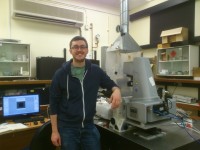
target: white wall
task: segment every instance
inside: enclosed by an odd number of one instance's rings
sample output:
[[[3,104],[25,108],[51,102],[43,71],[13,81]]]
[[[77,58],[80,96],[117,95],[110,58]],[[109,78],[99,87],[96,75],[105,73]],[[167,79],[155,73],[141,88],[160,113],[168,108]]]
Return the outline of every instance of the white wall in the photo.
[[[10,1],[6,0],[1,0],[0,3],[0,38],[9,38],[10,36],[9,37],[10,33],[10,26],[9,11],[9,4],[8,2]]]
[[[143,18],[142,18],[132,22],[131,21],[129,26],[130,28],[130,33],[139,45],[148,45],[150,42],[150,17],[148,16]],[[171,86],[169,87],[168,88],[169,92],[173,94],[177,94],[189,96],[193,97],[198,98],[198,90],[197,88],[179,87]],[[200,13],[200,0],[196,0],[195,3],[195,36],[200,36]],[[156,5],[166,1],[167,0],[154,0],[151,2],[136,8],[135,9],[130,11],[130,14],[134,13]],[[152,57],[156,56],[156,52],[157,52],[156,48],[154,48],[147,50],[143,50],[143,56],[146,57]]]
[[[146,17],[139,19],[135,21],[130,22],[130,33],[139,45],[146,45],[150,44],[150,16],[146,16]],[[164,2],[168,0],[154,0],[149,2],[144,5],[138,7],[130,11],[130,14],[132,14],[143,10],[159,4]],[[153,55],[155,55],[154,53]]]
[[[59,0],[48,0],[51,1],[58,1],[57,5],[65,5],[72,8],[78,8],[84,11],[85,16],[84,23],[83,27],[81,29],[58,25],[50,24],[40,22],[26,21],[28,20],[13,19],[10,15],[10,7],[9,0],[0,0],[0,38],[12,39],[16,39],[21,40],[21,44],[22,43],[30,44],[31,54],[31,67],[32,77],[35,77],[36,73],[36,57],[47,56],[59,57],[63,57],[63,49],[66,48],[67,50],[67,59],[68,61],[71,57],[69,53],[69,42],[71,38],[77,35],[80,35],[80,31],[84,37],[88,40],[90,51],[92,50],[92,48],[97,51],[97,59],[101,59],[101,46],[107,46],[111,45],[118,36],[118,33],[116,33],[115,28],[119,23],[119,13],[115,10],[108,8],[100,6],[88,5],[82,3],[77,3],[67,0],[63,1]],[[97,48],[94,38],[96,34],[100,34],[100,40]],[[93,26],[93,32],[91,29],[85,30],[85,25],[90,26],[91,23]],[[91,57],[91,51],[90,53],[89,57]],[[92,38],[92,33],[94,34]]]
[[[200,0],[196,0],[195,3],[195,36],[200,36]]]
[[[133,37],[139,45],[148,45],[150,42],[150,17],[148,16],[143,18],[142,18],[132,22],[130,22],[130,32]],[[195,3],[195,36],[200,36],[200,27],[199,29],[200,23],[200,0],[196,0]],[[138,7],[133,10],[130,11],[130,14],[143,10],[148,8],[159,4],[168,0],[154,0],[144,5]],[[154,53],[153,55],[155,55]]]

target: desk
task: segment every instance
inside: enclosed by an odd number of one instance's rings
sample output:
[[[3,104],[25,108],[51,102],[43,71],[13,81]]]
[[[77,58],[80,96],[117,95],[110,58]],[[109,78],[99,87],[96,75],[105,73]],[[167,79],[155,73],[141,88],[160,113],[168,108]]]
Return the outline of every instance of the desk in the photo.
[[[179,150],[199,150],[200,144],[194,141],[187,133],[184,129],[180,128],[176,125],[172,125],[166,124],[159,126],[165,133],[166,131],[166,136],[148,141],[133,135],[133,130],[122,133],[119,133],[113,130],[103,126],[96,124],[96,126],[99,131],[101,135],[102,150],[134,150],[132,149],[141,150],[170,150],[174,149]],[[35,132],[40,126],[41,124],[36,125],[38,126],[32,126],[32,124],[29,128],[20,130],[13,131],[9,133],[7,133],[0,135],[0,148],[3,150],[21,150],[29,144]],[[195,137],[193,138],[199,139],[200,135],[190,131],[190,133]]]
[[[6,85],[14,86],[19,85],[47,85],[51,84],[51,80],[14,80],[12,81],[0,81],[0,85],[3,85],[1,86]]]
[[[16,80],[12,81],[0,81],[0,90],[16,89],[31,89],[41,87],[45,87],[50,85],[51,84],[51,80]]]
[[[33,123],[31,123],[27,126],[29,127],[25,129],[16,130],[9,132],[4,133],[0,135],[0,149],[3,150],[21,150],[29,145],[31,141],[33,136],[38,128],[43,124],[39,123],[37,124],[39,125],[33,125]],[[49,119],[44,120],[46,121]]]
[[[174,124],[175,125],[166,124],[158,127],[167,133],[166,134],[165,136],[151,140],[145,140],[139,137],[133,135],[134,130],[128,131],[121,133],[119,133],[111,129],[102,126],[97,124],[98,125],[96,125],[101,135],[102,150],[134,150],[132,149],[141,150],[170,150],[174,149],[179,150],[199,150],[200,144],[196,142],[189,136],[185,130],[185,129],[181,128]],[[200,135],[192,131],[189,131],[190,134],[194,136],[194,138],[199,139],[200,139]]]
[[[3,150],[21,150],[27,146],[28,146],[35,132],[41,125],[42,124],[37,124],[39,125],[32,125],[28,128],[26,129],[16,130],[8,133],[2,134],[0,136],[0,149]],[[42,88],[50,85],[51,84],[51,80],[15,80],[13,81],[0,81],[0,90],[1,92],[12,89],[32,89],[42,87]],[[46,111],[47,107],[48,106],[41,106],[41,111]],[[2,112],[0,109],[0,123],[2,118],[1,117]]]
[[[30,128],[26,129],[18,130],[15,131],[0,135],[0,145],[2,146],[0,146],[2,150],[21,150],[27,146],[28,146],[31,141],[32,138],[37,128]]]

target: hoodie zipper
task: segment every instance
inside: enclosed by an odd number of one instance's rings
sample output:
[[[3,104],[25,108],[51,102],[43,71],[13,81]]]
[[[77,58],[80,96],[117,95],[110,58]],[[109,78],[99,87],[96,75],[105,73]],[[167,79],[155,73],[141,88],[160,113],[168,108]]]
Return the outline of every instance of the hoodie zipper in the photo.
[[[67,75],[67,102],[69,99],[69,87],[68,89],[69,83],[69,75]]]
[[[83,81],[87,73],[87,70],[86,70],[84,75],[82,81],[80,80],[82,92],[82,96],[83,110],[83,117],[82,124],[82,128],[84,128],[85,112],[85,106],[84,93]]]
[[[82,126],[84,129],[84,125],[85,115],[85,107],[84,94],[83,81],[84,80],[80,81],[81,85],[82,92],[82,96],[83,110],[83,115]]]

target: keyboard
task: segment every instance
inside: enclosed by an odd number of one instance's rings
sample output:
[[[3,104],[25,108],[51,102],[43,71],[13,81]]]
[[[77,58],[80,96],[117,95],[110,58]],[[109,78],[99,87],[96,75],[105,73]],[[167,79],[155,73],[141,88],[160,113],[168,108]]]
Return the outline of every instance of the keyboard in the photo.
[[[45,117],[44,119],[44,116],[39,116],[35,117],[23,118],[14,119],[14,122],[17,123],[24,123],[31,122],[40,121],[44,121]]]

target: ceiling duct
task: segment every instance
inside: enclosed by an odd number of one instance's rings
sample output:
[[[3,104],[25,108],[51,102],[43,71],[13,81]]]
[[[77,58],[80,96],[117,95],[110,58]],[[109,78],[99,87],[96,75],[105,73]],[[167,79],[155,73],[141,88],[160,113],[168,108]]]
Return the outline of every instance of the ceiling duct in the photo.
[[[82,11],[78,11],[74,9],[73,10],[68,8],[56,6],[49,3],[42,3],[38,0],[12,0],[12,14],[14,18],[31,20],[33,21],[37,21],[46,22],[52,24],[56,24],[69,26],[76,27],[80,27],[83,25],[84,21],[84,14]]]
[[[121,34],[115,41],[112,45],[111,48],[111,50],[118,50],[122,53],[126,53],[137,52],[141,50],[140,46],[136,43],[136,42],[131,36],[129,33],[129,9],[128,11],[129,6],[128,4],[128,0],[121,0],[120,18],[120,26],[118,26],[118,30]]]

